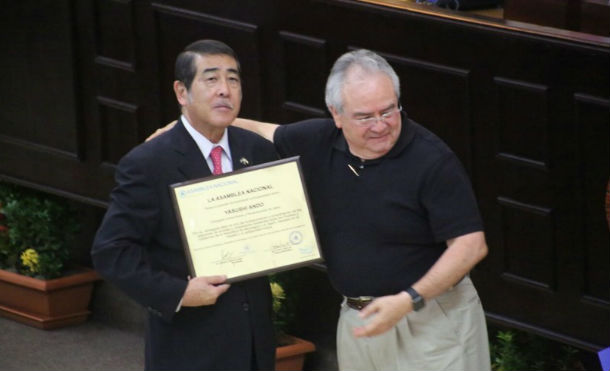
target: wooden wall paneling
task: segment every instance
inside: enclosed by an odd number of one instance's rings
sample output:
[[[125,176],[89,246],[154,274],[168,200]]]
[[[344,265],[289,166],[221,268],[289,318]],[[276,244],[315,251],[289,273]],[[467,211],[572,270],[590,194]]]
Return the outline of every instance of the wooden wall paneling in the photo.
[[[605,216],[605,188],[610,180],[610,151],[609,147],[610,129],[610,100],[602,98],[579,93],[574,95],[576,111],[575,116],[578,135],[578,158],[582,166],[578,175],[581,197],[579,201],[579,218],[580,224],[577,228],[581,233],[577,241],[578,245],[574,248],[582,252],[584,261],[583,274],[584,281],[582,294],[586,300],[597,303],[610,309],[610,249],[606,248],[610,246],[608,225]]]
[[[566,100],[574,86],[570,76],[553,65],[554,71],[548,76],[548,72],[532,81],[494,76],[493,82],[497,90],[496,128],[491,139],[495,137],[496,163],[491,167],[497,185],[487,182],[486,189],[495,189],[498,196],[500,220],[496,220],[501,233],[492,239],[492,245],[497,248],[501,245],[502,259],[498,265],[498,251],[491,250],[489,258],[492,268],[491,286],[482,285],[491,316],[501,313],[503,323],[517,322],[524,328],[589,349],[595,349],[608,340],[607,332],[596,332],[596,328],[609,328],[608,309],[584,305],[579,292],[574,290],[584,275],[590,278],[592,266],[587,267],[577,263],[583,259],[579,252],[583,239],[579,238],[576,211],[573,206],[576,197],[569,175],[582,166],[583,160],[573,161],[574,153],[572,146],[566,144],[574,141],[570,118],[574,111],[574,103]],[[518,298],[518,304],[512,305],[492,294],[500,289],[512,297]],[[609,270],[609,258],[601,256],[601,260],[596,260],[603,276]],[[506,240],[515,229],[506,225],[507,221],[513,224],[519,234]],[[522,252],[515,267],[514,249]],[[524,305],[531,309],[528,315],[519,314]],[[500,272],[505,283],[497,281],[494,275]],[[601,117],[608,121],[608,108]],[[608,135],[600,135],[607,146]],[[486,218],[488,226],[493,218]],[[604,276],[605,280],[606,293],[608,278]],[[594,273],[597,282],[600,273]],[[607,178],[608,167],[606,163],[605,172]],[[563,61],[571,64],[571,58]],[[551,85],[540,84],[548,81]]]
[[[525,80],[520,80],[492,75],[490,82],[495,90],[494,98],[495,116],[488,140],[494,143],[495,162],[489,164],[491,177],[486,181],[486,186],[496,191],[496,233],[490,241],[490,253],[493,293],[501,287],[508,297],[520,298],[515,302],[508,303],[503,298],[490,293],[488,287],[483,286],[488,305],[486,309],[492,313],[501,313],[515,320],[533,323],[543,328],[552,324],[555,313],[553,307],[560,299],[557,274],[558,264],[557,226],[550,164],[550,121],[548,109],[550,97],[547,86]],[[529,308],[527,314],[523,314],[523,307]],[[507,71],[513,71],[511,65]],[[481,200],[485,203],[491,200]]]
[[[138,118],[139,120],[138,131],[139,138],[141,142],[157,128],[168,123],[161,118],[161,100],[159,80],[160,80],[158,47],[155,23],[155,12],[150,2],[140,1],[136,1],[133,6],[135,15],[134,24],[134,37],[136,41],[134,46],[135,64],[137,73],[135,79],[135,84],[138,89],[138,99],[136,103],[138,107]],[[168,89],[165,85],[163,88]]]
[[[19,184],[94,204],[100,203],[89,191],[101,184],[90,171],[87,163],[89,139],[84,113],[89,111],[85,107],[92,74],[89,68],[89,47],[93,44],[90,32],[92,24],[88,22],[89,1],[26,1],[13,2],[0,14],[2,30],[0,38],[3,49],[9,51],[0,61],[3,68],[2,91],[11,95],[1,97],[0,129],[0,177]]]
[[[329,62],[327,58],[327,42],[324,40],[280,30],[279,37],[282,48],[282,57],[278,64],[282,66],[280,70],[284,72],[281,77],[281,85],[274,88],[280,88],[282,92],[282,114],[281,123],[292,122],[315,117],[324,117],[328,115],[324,98],[326,80],[330,69]]]
[[[98,127],[96,131],[99,151],[92,156],[99,165],[114,164],[133,147],[141,142],[137,117],[137,112],[141,89],[138,85],[138,73],[136,58],[136,36],[134,3],[129,0],[95,0],[94,4],[95,36],[95,60],[97,81],[97,86],[95,98]]]
[[[136,42],[134,24],[135,16],[133,2],[130,0],[95,0],[95,10],[96,48],[96,62],[98,63],[125,69],[130,71],[134,71],[135,59],[135,46]]]
[[[548,170],[549,148],[549,127],[547,86],[499,77],[493,78],[497,85],[499,97],[498,124],[497,132],[498,158],[507,161],[511,161],[543,170]]]
[[[15,3],[0,13],[0,23],[2,27],[0,34],[0,46],[5,52],[0,60],[0,67],[2,71],[3,89],[0,89],[0,99],[3,107],[0,111],[1,133],[5,142],[15,140],[18,144],[32,143],[26,151],[45,146],[51,154],[55,150],[62,152],[76,153],[78,148],[77,118],[73,109],[75,105],[74,82],[74,49],[71,25],[73,21],[70,1],[48,1],[24,1]]]
[[[556,256],[554,236],[554,223],[551,209],[546,207],[524,203],[504,197],[498,197],[498,202],[501,209],[502,220],[501,224],[502,234],[503,268],[500,273],[502,277],[511,281],[518,285],[524,285],[553,292],[556,288]]]
[[[100,96],[96,99],[98,100],[100,116],[100,130],[101,152],[99,156],[103,165],[116,165],[123,156],[136,144],[140,143],[138,131],[138,107],[134,105]]]
[[[152,5],[155,19],[155,30],[158,46],[159,80],[161,100],[161,116],[164,122],[175,120],[179,114],[178,104],[173,91],[174,71],[175,58],[184,47],[194,41],[207,38],[221,40],[233,48],[240,59],[242,71],[242,82],[243,98],[240,116],[249,117],[259,117],[262,110],[262,83],[261,54],[259,48],[259,31],[256,25],[236,20],[224,18],[194,10],[153,3]]]
[[[498,77],[494,77],[497,90],[497,124],[495,135],[497,161],[495,168],[500,215],[499,228],[501,233],[499,242],[503,253],[503,265],[498,273],[505,278],[511,278],[516,284],[526,284],[554,291],[556,284],[555,270],[556,256],[554,236],[555,224],[551,218],[552,188],[548,172],[548,139],[547,88],[540,85]],[[526,108],[522,110],[515,107]]]
[[[141,143],[151,131],[146,132],[141,127],[140,117],[136,113],[139,107],[138,102],[142,101],[140,95],[141,89],[138,83],[138,74],[134,71],[125,70],[121,67],[109,66],[104,62],[100,63],[101,59],[95,58],[98,81],[95,99],[97,106],[95,107],[97,127],[95,128],[98,152],[91,154],[92,160],[99,165],[109,162],[114,164],[132,148]],[[130,115],[129,120],[124,116]]]
[[[558,28],[577,30],[580,15],[579,6],[579,2],[573,1],[556,2],[551,0],[523,1],[519,0],[505,0],[504,5],[504,18],[514,20]]]

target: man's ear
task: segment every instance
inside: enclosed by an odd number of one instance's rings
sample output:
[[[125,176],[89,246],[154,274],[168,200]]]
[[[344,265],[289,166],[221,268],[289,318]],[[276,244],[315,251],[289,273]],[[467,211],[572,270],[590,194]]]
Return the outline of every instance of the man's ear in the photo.
[[[187,105],[189,101],[188,95],[188,91],[186,87],[182,81],[176,80],[173,85],[174,93],[175,91],[176,98],[180,105],[183,106]]]
[[[328,108],[333,118],[335,124],[337,128],[341,129],[343,124],[342,123],[342,118],[336,109],[332,106],[328,106]]]

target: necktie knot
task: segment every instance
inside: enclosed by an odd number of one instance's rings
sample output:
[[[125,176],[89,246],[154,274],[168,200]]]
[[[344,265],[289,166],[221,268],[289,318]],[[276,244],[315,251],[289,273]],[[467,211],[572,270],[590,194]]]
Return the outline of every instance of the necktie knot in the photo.
[[[216,175],[221,174],[223,173],[221,160],[222,148],[221,146],[217,146],[212,149],[212,150],[210,154],[213,164],[213,174]]]

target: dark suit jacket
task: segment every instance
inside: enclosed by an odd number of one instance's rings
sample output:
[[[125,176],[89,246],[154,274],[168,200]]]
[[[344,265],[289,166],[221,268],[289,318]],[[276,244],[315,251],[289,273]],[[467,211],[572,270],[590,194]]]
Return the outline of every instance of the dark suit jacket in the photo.
[[[168,185],[211,175],[210,169],[195,142],[180,121],[174,128],[167,133],[136,147],[120,160],[116,173],[117,187],[111,192],[111,202],[93,243],[92,256],[95,268],[104,278],[117,286],[149,311],[146,341],[146,369],[196,370],[245,370],[251,367],[252,349],[255,349],[256,360],[261,369],[273,369],[275,345],[271,316],[271,299],[268,279],[264,277],[233,284],[227,292],[220,296],[215,305],[199,307],[182,307],[178,313],[176,309],[187,285],[188,269]],[[228,132],[233,161],[234,171],[245,166],[239,160],[246,157],[250,165],[271,161],[277,159],[273,144],[261,137],[239,128],[229,127]]]

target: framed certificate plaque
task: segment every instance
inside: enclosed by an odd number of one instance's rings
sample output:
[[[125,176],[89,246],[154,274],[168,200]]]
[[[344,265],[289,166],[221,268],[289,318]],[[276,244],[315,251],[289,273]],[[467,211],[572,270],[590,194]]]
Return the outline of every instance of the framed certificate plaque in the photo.
[[[170,188],[189,267],[192,276],[226,275],[228,283],[320,262],[323,260],[298,157],[285,159],[249,167],[225,174],[174,184]]]

